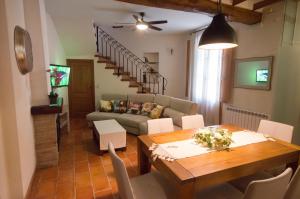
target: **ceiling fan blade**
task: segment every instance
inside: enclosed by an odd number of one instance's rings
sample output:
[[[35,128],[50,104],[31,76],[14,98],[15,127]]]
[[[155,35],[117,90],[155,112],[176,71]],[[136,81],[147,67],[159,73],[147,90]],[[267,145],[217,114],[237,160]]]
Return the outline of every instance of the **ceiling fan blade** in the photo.
[[[139,17],[135,15],[133,15],[133,16],[136,21],[140,21]]]
[[[123,25],[135,25],[135,23],[116,23],[114,24]]]
[[[152,21],[146,22],[149,24],[164,24],[169,22],[166,20],[161,20],[159,21]]]
[[[123,28],[125,26],[112,26],[112,28]]]
[[[150,24],[149,23],[149,28],[154,30],[161,31],[162,29],[155,26],[153,26]]]

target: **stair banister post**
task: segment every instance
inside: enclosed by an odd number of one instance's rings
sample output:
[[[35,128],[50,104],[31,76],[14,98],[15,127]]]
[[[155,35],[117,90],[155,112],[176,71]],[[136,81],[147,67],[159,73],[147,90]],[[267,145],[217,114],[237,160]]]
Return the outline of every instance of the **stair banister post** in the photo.
[[[99,28],[100,27],[96,26],[96,44],[97,50],[97,54],[99,54]]]

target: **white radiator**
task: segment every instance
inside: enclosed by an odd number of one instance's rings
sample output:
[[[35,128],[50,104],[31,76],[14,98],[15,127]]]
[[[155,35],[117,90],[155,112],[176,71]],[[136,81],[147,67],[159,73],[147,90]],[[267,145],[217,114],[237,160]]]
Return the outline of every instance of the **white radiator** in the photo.
[[[260,113],[247,110],[237,107],[227,104],[223,104],[222,123],[223,124],[233,124],[243,128],[255,131],[257,131],[261,118],[267,120],[271,117],[267,114],[265,113]]]

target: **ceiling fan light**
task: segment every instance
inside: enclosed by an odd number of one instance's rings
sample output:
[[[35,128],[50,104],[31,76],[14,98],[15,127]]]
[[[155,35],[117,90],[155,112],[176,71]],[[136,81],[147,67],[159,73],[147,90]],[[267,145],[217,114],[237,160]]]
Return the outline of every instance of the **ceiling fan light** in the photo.
[[[226,22],[225,17],[223,14],[219,14],[215,15],[211,23],[202,34],[199,44],[199,48],[202,49],[222,49],[233,48],[238,46],[236,36],[236,34],[232,27]]]
[[[145,23],[139,22],[138,21],[136,25],[137,29],[142,30],[144,30],[148,29],[148,25]]]

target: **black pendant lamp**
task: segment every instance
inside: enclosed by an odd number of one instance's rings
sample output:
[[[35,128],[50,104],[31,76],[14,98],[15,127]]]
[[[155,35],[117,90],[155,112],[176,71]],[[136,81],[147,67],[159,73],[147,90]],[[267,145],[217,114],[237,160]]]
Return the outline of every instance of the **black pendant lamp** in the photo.
[[[233,29],[226,21],[224,14],[222,14],[221,5],[221,0],[219,0],[218,5],[218,14],[214,16],[212,21],[210,25],[206,28],[201,37],[199,44],[199,48],[202,49],[222,49],[233,48],[238,46],[235,32]]]

